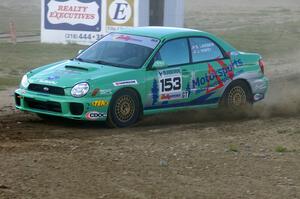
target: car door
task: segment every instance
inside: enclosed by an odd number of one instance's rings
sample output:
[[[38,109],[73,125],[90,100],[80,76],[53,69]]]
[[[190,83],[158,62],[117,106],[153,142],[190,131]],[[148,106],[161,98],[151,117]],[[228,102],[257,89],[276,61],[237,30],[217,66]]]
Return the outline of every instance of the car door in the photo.
[[[145,105],[145,110],[154,109],[171,108],[185,106],[189,99],[189,93],[188,88],[190,83],[191,75],[193,68],[190,64],[190,54],[188,40],[187,38],[180,38],[168,41],[163,45],[153,58],[152,63],[161,62],[165,65],[165,67],[157,68],[150,67],[150,68],[146,73],[146,90],[148,94],[147,99]]]
[[[192,62],[195,70],[192,76],[191,89],[191,93],[199,100],[195,100],[199,106],[200,105],[217,103],[219,100],[221,92],[220,92],[225,85],[226,81],[227,81],[233,78],[233,69],[231,65],[231,61],[226,54],[219,45],[212,40],[208,38],[204,37],[191,37],[189,39],[191,51]]]

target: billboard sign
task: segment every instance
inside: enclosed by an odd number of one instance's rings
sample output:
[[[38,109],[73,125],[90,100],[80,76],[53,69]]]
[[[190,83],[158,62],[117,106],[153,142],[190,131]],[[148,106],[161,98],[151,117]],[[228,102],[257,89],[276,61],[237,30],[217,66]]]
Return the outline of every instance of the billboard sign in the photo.
[[[101,25],[101,0],[95,1],[69,0],[71,1],[60,1],[46,0],[44,23],[46,29],[63,30],[68,30],[91,31],[100,31]]]
[[[94,42],[110,32],[118,30],[123,28],[137,26],[138,20],[138,0],[41,0],[42,2],[41,41],[48,43],[74,43],[88,45]]]

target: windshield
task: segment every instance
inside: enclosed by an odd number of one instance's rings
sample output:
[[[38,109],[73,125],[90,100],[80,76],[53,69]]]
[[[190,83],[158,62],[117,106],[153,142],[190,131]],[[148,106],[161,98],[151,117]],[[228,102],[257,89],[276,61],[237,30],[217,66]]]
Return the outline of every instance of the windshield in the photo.
[[[115,66],[119,67],[136,68],[140,68],[145,62],[159,42],[159,40],[157,39],[146,37],[113,33],[108,35],[102,39],[91,46],[81,54],[75,58],[78,60],[85,62],[97,63],[102,64]]]

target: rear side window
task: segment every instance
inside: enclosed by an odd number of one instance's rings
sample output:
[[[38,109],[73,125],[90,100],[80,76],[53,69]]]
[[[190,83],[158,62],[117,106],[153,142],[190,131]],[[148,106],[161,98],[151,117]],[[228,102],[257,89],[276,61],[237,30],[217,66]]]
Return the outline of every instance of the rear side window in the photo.
[[[214,42],[209,39],[205,38],[190,38],[190,43],[192,55],[192,61],[195,62],[199,62],[213,60],[220,59],[224,58],[224,57],[221,51],[217,45]]]
[[[188,40],[184,38],[185,39],[179,39],[168,41],[159,51],[154,58],[154,61],[163,61],[169,66],[180,65],[189,63],[189,53]]]

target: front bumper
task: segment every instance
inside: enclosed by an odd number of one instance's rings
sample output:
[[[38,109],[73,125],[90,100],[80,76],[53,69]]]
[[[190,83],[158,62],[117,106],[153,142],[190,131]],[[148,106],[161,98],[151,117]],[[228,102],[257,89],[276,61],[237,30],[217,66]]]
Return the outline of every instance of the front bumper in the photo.
[[[22,111],[26,111],[40,114],[44,114],[54,116],[64,117],[69,119],[82,120],[105,121],[107,117],[107,114],[109,103],[111,96],[86,97],[80,98],[75,98],[71,96],[63,96],[53,95],[35,92],[22,89],[17,89],[15,92],[15,96],[16,108]],[[93,103],[97,100],[103,102],[108,102],[106,103]],[[97,104],[97,106],[94,105]]]

